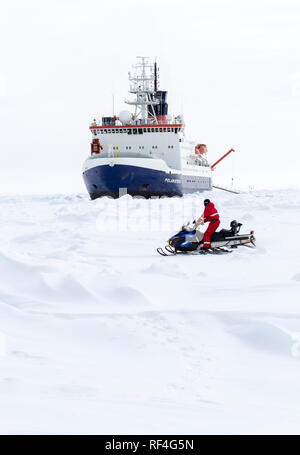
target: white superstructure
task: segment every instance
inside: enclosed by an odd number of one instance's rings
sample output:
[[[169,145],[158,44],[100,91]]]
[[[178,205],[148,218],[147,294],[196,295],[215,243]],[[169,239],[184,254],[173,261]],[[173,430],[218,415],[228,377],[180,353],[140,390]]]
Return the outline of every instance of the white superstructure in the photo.
[[[84,173],[99,166],[128,166],[152,170],[167,174],[175,174],[182,177],[183,193],[186,186],[191,187],[189,183],[206,182],[203,188],[199,186],[198,190],[206,189],[210,186],[211,174],[211,169],[204,155],[207,147],[203,144],[198,144],[186,140],[184,120],[180,115],[173,117],[168,114],[167,92],[158,90],[157,63],[150,63],[146,57],[138,57],[138,63],[129,74],[130,88],[129,92],[133,97],[124,101],[134,108],[134,112],[126,111],[120,112],[119,116],[109,117],[102,117],[102,122],[94,120],[90,127],[93,137],[91,155],[85,162],[83,169]],[[101,181],[99,185],[95,182],[93,187],[101,187]],[[110,190],[105,190],[106,195]]]

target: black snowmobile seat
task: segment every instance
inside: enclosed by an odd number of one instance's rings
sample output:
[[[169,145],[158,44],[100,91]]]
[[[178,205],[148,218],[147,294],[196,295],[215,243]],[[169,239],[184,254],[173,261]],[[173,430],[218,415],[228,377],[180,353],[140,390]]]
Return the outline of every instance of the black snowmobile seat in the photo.
[[[233,237],[231,236],[235,235],[235,231],[234,233],[232,229],[228,230],[230,229],[223,229],[219,231],[223,236],[224,238],[227,237]]]
[[[211,242],[215,241],[219,241],[224,240],[224,239],[229,237],[233,237],[238,234],[239,231],[242,224],[237,222],[237,221],[234,220],[230,223],[231,229],[221,229],[220,231],[214,232],[211,238]]]
[[[222,229],[221,230],[213,233],[211,237],[211,242],[224,240],[225,238],[234,236],[234,232],[233,234],[232,230]]]

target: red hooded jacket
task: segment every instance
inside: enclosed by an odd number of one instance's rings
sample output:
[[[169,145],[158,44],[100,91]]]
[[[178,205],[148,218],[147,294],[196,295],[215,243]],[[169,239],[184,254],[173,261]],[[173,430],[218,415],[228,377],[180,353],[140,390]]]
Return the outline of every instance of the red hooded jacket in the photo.
[[[213,203],[211,201],[205,208],[202,217],[203,218],[205,223],[217,220],[219,220],[219,215]]]

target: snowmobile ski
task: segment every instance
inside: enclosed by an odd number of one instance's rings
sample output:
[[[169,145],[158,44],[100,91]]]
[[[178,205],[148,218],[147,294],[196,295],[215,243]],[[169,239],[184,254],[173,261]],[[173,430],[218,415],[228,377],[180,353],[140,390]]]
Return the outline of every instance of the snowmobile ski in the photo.
[[[165,251],[166,249],[169,253],[173,254],[176,254],[176,250],[170,245],[166,245],[165,247]]]
[[[157,248],[157,252],[161,255],[163,256],[167,256],[167,255],[163,250],[162,248]]]
[[[222,249],[216,248],[210,248],[212,249],[205,248],[207,249],[200,249],[199,252],[201,254],[210,254],[219,255],[224,254],[227,252],[220,250]]]
[[[176,255],[176,251],[173,249],[172,251],[171,247],[169,248],[168,249],[169,245],[167,245],[164,249],[160,247],[161,248],[157,248],[157,251],[160,255],[165,256],[171,256]]]

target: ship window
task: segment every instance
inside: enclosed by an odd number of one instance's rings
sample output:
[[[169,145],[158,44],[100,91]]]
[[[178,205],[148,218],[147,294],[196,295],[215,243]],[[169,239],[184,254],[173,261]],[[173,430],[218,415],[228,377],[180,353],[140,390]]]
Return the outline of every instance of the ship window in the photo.
[[[107,133],[107,130],[105,128],[104,133]]]
[[[151,132],[154,132],[154,128],[151,128]]]
[[[119,130],[117,128],[115,132],[118,133],[119,133]]]
[[[143,134],[143,129],[141,128],[139,128],[138,131],[139,134]]]
[[[170,132],[170,128],[167,128],[167,131]]]
[[[133,134],[137,134],[137,129],[135,127],[133,130]]]
[[[159,128],[159,131],[162,132],[162,128]]]
[[[127,134],[132,134],[132,131],[129,127],[127,131],[129,133]]]
[[[145,128],[143,128],[143,131],[146,132],[148,130]]]
[[[177,134],[178,128],[175,128],[175,134]]]
[[[115,133],[115,130],[113,129],[110,131],[113,133]]]
[[[166,132],[166,128],[163,128],[163,132]]]

